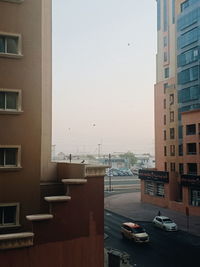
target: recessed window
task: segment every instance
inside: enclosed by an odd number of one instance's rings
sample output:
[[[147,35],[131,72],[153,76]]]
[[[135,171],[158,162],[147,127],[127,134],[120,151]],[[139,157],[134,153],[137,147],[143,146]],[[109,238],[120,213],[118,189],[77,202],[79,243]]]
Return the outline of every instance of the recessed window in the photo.
[[[165,68],[164,71],[164,78],[169,78],[169,68]]]
[[[192,189],[191,192],[191,205],[194,206],[200,206],[200,189]]]
[[[175,145],[170,145],[170,156],[175,156]]]
[[[164,184],[162,183],[157,183],[156,186],[156,196],[163,197],[164,197]]]
[[[164,137],[164,140],[168,139],[166,138],[167,136],[166,135],[166,131],[165,129],[163,133]]]
[[[163,104],[165,110],[166,108],[166,99],[164,99]]]
[[[196,143],[188,143],[187,146],[187,154],[190,155],[195,155],[197,152],[196,147]]]
[[[183,144],[180,144],[179,147],[179,156],[183,156]]]
[[[197,164],[195,163],[189,163],[187,164],[188,170],[188,174],[195,175],[197,175]]]
[[[170,114],[170,122],[174,122],[174,111],[171,111]]]
[[[168,147],[164,146],[164,156],[167,156],[167,148]]]
[[[166,125],[166,115],[164,115],[164,125]]]
[[[0,204],[0,227],[5,227],[18,226],[19,224],[19,204],[17,203],[12,204],[8,203],[10,204]]]
[[[163,43],[164,47],[167,47],[167,36],[164,36],[163,39]]]
[[[1,145],[0,150],[0,168],[4,168],[20,167],[20,148],[18,147],[2,147]]]
[[[196,133],[196,125],[194,124],[189,124],[191,125],[186,125],[186,135],[195,135]]]
[[[19,90],[12,90],[0,89],[0,111],[21,111],[21,91]]]
[[[164,168],[166,172],[167,170],[167,162],[164,162]]]
[[[164,83],[163,88],[164,86],[164,95],[166,92],[167,87],[168,89],[168,83]]]
[[[21,50],[20,39],[21,39],[19,35],[9,35],[1,34],[0,32],[0,55],[21,55]]]
[[[175,172],[175,163],[173,162],[170,163],[170,168],[172,172]]]
[[[170,105],[174,104],[174,94],[170,94],[169,99]]]
[[[175,137],[175,129],[174,128],[170,128],[170,139],[174,139]]]
[[[183,163],[180,163],[179,166],[179,173],[182,174],[184,173],[184,167]]]
[[[153,196],[154,194],[154,183],[153,182],[145,181],[145,194],[147,194]]]
[[[164,52],[164,62],[167,62],[168,60],[168,56],[167,52]]]

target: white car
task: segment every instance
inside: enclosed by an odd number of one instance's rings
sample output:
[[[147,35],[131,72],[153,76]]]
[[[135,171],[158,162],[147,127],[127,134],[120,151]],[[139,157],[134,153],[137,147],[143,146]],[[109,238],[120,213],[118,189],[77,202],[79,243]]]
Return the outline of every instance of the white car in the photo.
[[[158,227],[167,231],[177,231],[178,229],[177,225],[172,220],[165,216],[156,216],[153,220],[153,224]]]

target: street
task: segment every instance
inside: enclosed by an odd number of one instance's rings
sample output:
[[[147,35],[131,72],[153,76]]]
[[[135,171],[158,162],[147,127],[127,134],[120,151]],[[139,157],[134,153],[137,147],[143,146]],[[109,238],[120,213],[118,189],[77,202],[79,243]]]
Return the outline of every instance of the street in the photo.
[[[132,264],[137,264],[134,266],[141,267],[194,267],[199,266],[200,238],[180,230],[176,232],[166,232],[155,227],[149,222],[137,222],[145,228],[150,237],[150,244],[137,244],[129,240],[122,240],[120,232],[120,226],[122,222],[130,221],[131,220],[120,215],[115,214],[110,211],[105,210],[105,232],[108,236],[105,240],[105,248],[116,248],[122,251],[126,252],[130,255],[132,260]]]
[[[105,176],[104,181],[104,187],[105,191],[108,190],[106,191],[110,190],[110,181],[111,183],[111,189],[114,190],[134,189],[135,188],[140,189],[140,180],[139,180],[137,175],[134,175],[130,176],[113,176],[111,177]]]

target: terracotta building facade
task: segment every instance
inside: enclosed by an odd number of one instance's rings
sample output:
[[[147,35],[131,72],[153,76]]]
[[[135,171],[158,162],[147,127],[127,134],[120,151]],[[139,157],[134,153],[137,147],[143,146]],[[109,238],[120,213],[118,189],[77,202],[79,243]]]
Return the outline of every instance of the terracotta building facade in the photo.
[[[140,170],[140,176],[142,187],[141,200],[147,202],[177,210],[195,215],[200,215],[200,137],[199,133],[200,125],[200,72],[199,68],[200,52],[200,2],[197,0],[180,0],[176,1],[172,0],[157,0],[157,52],[156,59],[157,73],[155,89],[155,150],[156,166],[155,170]]]
[[[0,0],[0,126],[0,258],[1,266],[18,266],[22,267],[35,266],[67,266],[71,267],[80,266],[86,267],[103,266],[103,246],[104,216],[103,212],[104,194],[104,179],[105,167],[81,164],[65,163],[59,164],[51,162],[52,80],[52,36],[51,32],[52,14],[51,0]]]

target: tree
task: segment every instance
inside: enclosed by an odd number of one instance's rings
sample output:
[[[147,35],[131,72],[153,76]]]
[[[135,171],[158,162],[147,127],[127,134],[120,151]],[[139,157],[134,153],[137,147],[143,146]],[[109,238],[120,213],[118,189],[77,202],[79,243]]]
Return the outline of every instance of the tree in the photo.
[[[127,159],[129,163],[131,166],[135,164],[137,162],[137,158],[135,156],[132,152],[129,151],[125,153],[120,155],[121,158]]]

